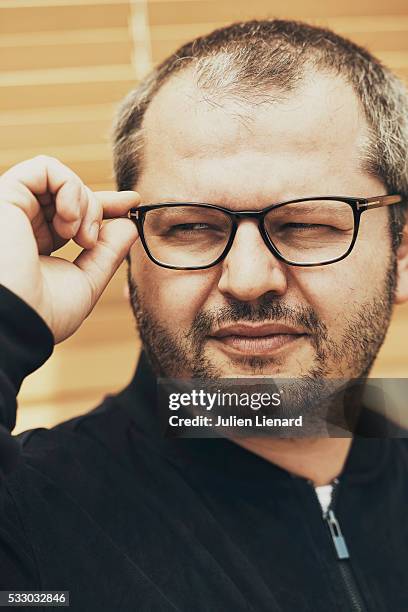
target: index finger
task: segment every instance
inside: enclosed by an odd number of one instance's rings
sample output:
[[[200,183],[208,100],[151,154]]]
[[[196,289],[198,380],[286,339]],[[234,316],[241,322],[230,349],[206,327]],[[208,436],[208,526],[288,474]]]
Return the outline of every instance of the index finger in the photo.
[[[99,191],[94,193],[103,210],[103,218],[105,219],[114,218],[126,215],[129,209],[139,204],[141,200],[139,193],[134,191]]]

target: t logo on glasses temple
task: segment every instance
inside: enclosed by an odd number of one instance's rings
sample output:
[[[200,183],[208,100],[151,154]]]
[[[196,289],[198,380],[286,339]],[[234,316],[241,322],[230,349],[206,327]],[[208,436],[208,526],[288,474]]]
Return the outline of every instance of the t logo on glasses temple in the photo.
[[[403,200],[402,196],[398,195],[387,195],[383,196],[378,196],[370,198],[365,199],[361,202],[357,202],[357,209],[362,211],[364,210],[378,208],[385,206],[394,204],[401,203]]]

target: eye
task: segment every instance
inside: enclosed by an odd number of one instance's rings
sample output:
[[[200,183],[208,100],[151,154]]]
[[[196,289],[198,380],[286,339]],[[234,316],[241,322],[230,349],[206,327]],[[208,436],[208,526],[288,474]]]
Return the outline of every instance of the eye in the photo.
[[[324,224],[303,223],[298,223],[292,222],[294,223],[287,223],[283,225],[283,228],[305,229],[311,229],[319,227],[331,227]]]
[[[196,222],[198,223],[189,223],[179,224],[171,226],[171,231],[195,231],[208,229],[212,229],[208,224],[204,223]]]
[[[338,232],[345,231],[340,228],[330,224],[320,223],[302,223],[292,222],[283,224],[280,229],[284,231],[289,231],[291,230],[300,232],[313,231],[327,231]]]

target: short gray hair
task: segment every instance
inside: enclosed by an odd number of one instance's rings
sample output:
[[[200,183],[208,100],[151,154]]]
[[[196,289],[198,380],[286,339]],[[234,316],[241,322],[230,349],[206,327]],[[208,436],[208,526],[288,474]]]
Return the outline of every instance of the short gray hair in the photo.
[[[389,193],[398,193],[404,197],[404,205],[390,206],[390,226],[394,250],[399,246],[405,221],[408,191],[408,93],[402,82],[386,67],[367,50],[327,29],[300,22],[284,20],[255,20],[229,25],[197,38],[181,47],[159,65],[123,101],[116,116],[113,135],[114,168],[118,189],[134,189],[141,174],[143,159],[143,136],[142,123],[145,112],[156,93],[171,76],[190,66],[194,66],[199,87],[236,95],[249,101],[265,94],[273,87],[279,92],[290,92],[305,76],[308,70],[324,71],[341,77],[352,86],[366,117],[369,137],[363,160],[364,169],[381,180]]]

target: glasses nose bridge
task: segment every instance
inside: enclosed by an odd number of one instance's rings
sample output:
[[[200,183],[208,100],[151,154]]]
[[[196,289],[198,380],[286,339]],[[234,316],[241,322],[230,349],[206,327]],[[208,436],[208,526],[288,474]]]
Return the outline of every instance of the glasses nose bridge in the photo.
[[[257,221],[257,227],[263,241],[267,248],[272,254],[276,256],[278,254],[275,247],[267,237],[263,226],[263,222],[265,215],[268,211],[268,210],[255,211],[251,210],[246,210],[242,211],[230,211],[231,216],[233,217],[235,222],[235,226],[232,230],[232,238],[230,246],[231,247],[238,229],[239,219],[251,219]]]
[[[265,215],[265,211],[244,210],[244,211],[229,212],[233,218],[235,222],[235,232],[238,228],[239,222],[242,219],[251,219],[257,222],[258,228],[263,238],[264,238],[262,228],[262,222]]]
[[[244,211],[234,212],[232,213],[233,215],[237,220],[243,218],[250,218],[254,219],[261,220],[264,215],[264,211],[255,211],[251,210],[249,211]]]

